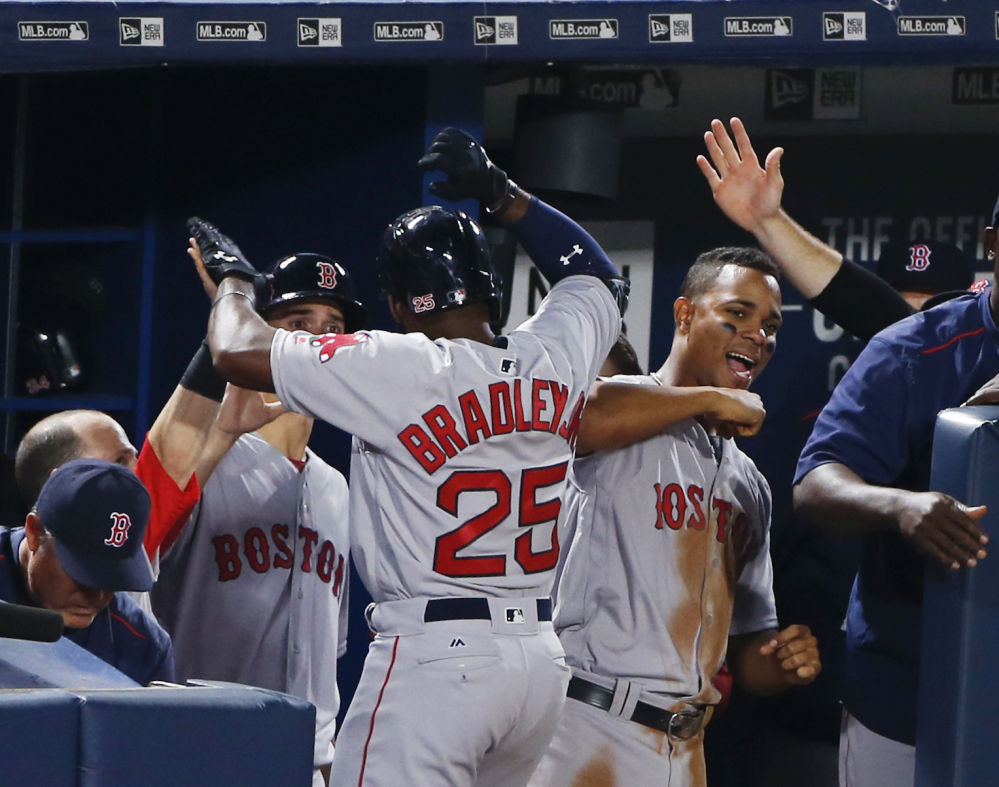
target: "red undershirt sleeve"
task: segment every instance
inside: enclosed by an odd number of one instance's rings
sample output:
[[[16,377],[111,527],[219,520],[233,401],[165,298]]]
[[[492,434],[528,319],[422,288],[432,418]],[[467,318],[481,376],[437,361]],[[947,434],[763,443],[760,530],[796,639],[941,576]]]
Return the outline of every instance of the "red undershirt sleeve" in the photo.
[[[147,438],[142,446],[135,471],[150,493],[152,504],[149,521],[144,540],[144,548],[152,561],[159,551],[166,552],[176,540],[201,496],[201,488],[194,473],[185,489],[181,489],[165,470]]]

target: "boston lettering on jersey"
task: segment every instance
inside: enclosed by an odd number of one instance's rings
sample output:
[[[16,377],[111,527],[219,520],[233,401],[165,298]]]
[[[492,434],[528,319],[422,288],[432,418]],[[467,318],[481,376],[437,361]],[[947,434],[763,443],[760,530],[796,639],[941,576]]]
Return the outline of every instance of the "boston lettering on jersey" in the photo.
[[[655,510],[656,516],[655,529],[663,529],[664,525],[673,530],[678,530],[684,526],[702,531],[707,523],[704,509],[702,505],[704,500],[704,489],[695,485],[689,485],[685,493],[680,484],[672,483],[665,486],[655,482],[654,487],[656,497]],[[731,503],[719,498],[713,498],[709,506],[717,512],[718,530],[716,536],[718,541],[724,543],[727,536],[728,519],[733,507]],[[686,517],[689,508],[690,516]]]
[[[223,534],[212,538],[219,570],[219,581],[236,580],[242,573],[244,562],[255,572],[264,573],[270,569],[289,569],[293,566],[294,552],[289,542],[290,528],[283,524],[273,524],[268,535],[263,528],[254,527],[247,530],[242,540],[242,559],[240,555],[240,540],[232,534]],[[319,546],[319,534],[316,530],[299,525],[298,537],[302,542],[302,555],[301,570],[306,573],[314,572],[321,581],[332,586],[333,596],[339,597],[344,577],[345,563],[343,554],[338,553],[331,541],[325,540]]]
[[[676,482],[664,486],[655,482],[655,528],[678,530],[685,526],[697,530],[703,530],[707,524],[704,505],[704,490],[696,485],[687,486],[686,491]],[[746,513],[742,511],[737,512],[734,521],[730,525],[730,519],[733,512],[733,504],[721,498],[712,498],[708,509],[717,512],[717,540],[723,544],[731,536],[734,554],[738,562],[738,573],[759,551],[762,542]]]
[[[457,404],[449,408],[440,403],[421,415],[426,428],[418,423],[410,424],[397,437],[428,474],[432,474],[470,445],[513,432],[545,432],[559,435],[573,447],[578,433],[586,394],[580,395],[571,411],[567,408],[569,391],[566,386],[551,380],[533,379],[529,382],[517,379],[497,382],[489,386],[487,403],[472,389],[458,396]]]

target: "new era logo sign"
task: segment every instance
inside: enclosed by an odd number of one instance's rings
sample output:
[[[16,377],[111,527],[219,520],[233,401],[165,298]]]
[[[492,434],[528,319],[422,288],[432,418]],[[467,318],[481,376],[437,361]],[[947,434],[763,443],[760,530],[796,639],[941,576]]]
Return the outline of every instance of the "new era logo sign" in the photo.
[[[164,23],[163,18],[119,18],[119,24],[120,46],[164,46]]]
[[[297,45],[313,47],[342,47],[342,25],[341,18],[299,18],[297,30]]]
[[[829,41],[862,41],[867,39],[866,32],[866,12],[824,12],[823,17],[823,39]]]
[[[693,42],[692,23],[692,14],[664,14],[656,15],[649,15],[649,43],[672,42]]]
[[[514,45],[518,44],[517,16],[506,16],[492,17],[478,16],[473,19],[474,29],[474,44],[479,45]]]

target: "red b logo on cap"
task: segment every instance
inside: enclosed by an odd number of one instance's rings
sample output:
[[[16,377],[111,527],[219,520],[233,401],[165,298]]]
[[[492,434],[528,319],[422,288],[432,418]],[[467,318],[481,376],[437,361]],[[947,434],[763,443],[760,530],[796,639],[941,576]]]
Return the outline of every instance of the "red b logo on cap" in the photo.
[[[910,271],[925,271],[930,265],[931,248],[924,244],[916,244],[909,247],[910,257],[910,263],[906,266],[905,270]]]
[[[112,529],[110,535],[104,542],[107,546],[118,547],[123,546],[128,537],[128,531],[131,526],[130,518],[128,514],[116,513],[111,513]]]
[[[328,289],[335,289],[337,282],[336,269],[332,263],[324,262],[316,262],[319,274],[319,286]]]

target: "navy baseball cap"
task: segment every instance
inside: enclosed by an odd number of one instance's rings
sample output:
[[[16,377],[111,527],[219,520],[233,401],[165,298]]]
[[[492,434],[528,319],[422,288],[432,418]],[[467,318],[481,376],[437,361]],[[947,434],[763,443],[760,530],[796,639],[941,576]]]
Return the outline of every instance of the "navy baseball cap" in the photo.
[[[77,459],[60,466],[49,476],[40,493],[36,509],[42,524],[53,537],[56,554],[63,569],[77,583],[98,589],[118,591],[149,591],[154,583],[154,576],[142,544],[151,508],[150,497],[143,484],[133,472],[117,464],[96,459]]]
[[[898,290],[934,294],[954,290],[966,290],[972,284],[973,276],[967,259],[961,249],[952,244],[929,241],[919,241],[906,243],[890,243],[882,248],[877,264],[877,274]]]

